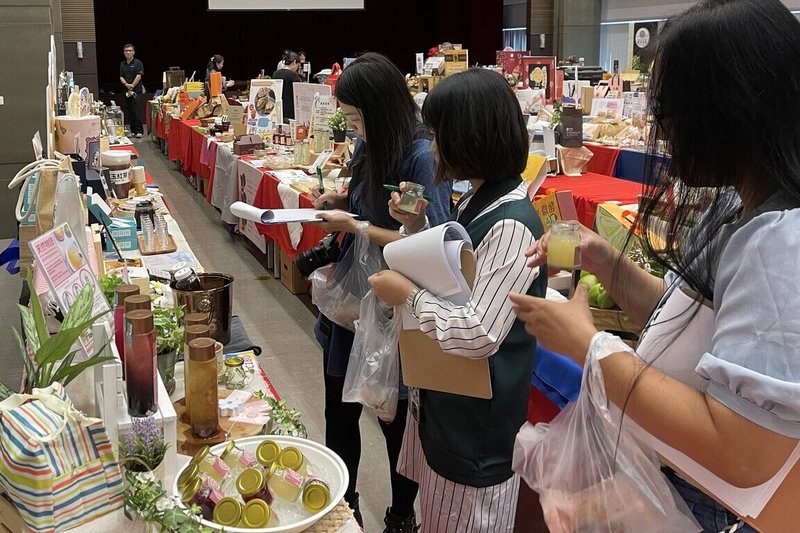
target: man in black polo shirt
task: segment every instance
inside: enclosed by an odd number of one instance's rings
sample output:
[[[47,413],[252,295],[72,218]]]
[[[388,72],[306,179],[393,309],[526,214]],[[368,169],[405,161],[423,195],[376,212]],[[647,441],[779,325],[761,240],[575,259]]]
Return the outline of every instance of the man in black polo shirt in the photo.
[[[141,139],[143,134],[142,117],[144,88],[142,83],[143,73],[143,65],[140,60],[134,58],[135,50],[133,44],[125,44],[124,49],[125,61],[121,62],[120,67],[120,82],[125,86],[125,97],[123,101],[123,112],[129,123],[131,135]]]

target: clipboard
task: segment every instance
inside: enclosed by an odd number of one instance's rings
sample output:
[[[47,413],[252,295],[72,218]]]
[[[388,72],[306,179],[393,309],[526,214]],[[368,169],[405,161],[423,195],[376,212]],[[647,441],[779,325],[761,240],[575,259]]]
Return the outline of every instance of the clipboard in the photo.
[[[403,379],[406,386],[485,399],[491,399],[493,395],[488,358],[473,359],[444,352],[437,341],[418,330],[401,330],[399,342]],[[461,250],[461,271],[470,288],[473,287],[475,276],[475,258],[472,250]]]

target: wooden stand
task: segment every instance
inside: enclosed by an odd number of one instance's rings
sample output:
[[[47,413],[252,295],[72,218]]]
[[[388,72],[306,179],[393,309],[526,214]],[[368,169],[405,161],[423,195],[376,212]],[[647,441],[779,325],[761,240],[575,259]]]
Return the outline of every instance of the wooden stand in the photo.
[[[237,439],[245,437],[256,436],[262,433],[263,427],[250,424],[230,422],[229,417],[219,417],[220,432],[217,434],[204,440],[193,436],[186,411],[186,401],[184,397],[173,403],[177,418],[177,441],[176,445],[179,453],[193,457],[199,449],[206,445],[212,446],[228,440]],[[232,391],[225,389],[219,389],[218,394],[219,398],[226,398]],[[254,397],[250,401],[256,401],[259,399]]]
[[[154,255],[172,253],[177,251],[177,246],[172,235],[168,235],[168,242],[167,247],[162,249],[159,240],[154,236],[153,238],[154,250],[147,252],[143,250],[144,246],[143,236],[138,234],[137,238],[139,249],[139,253],[143,256],[150,256]]]

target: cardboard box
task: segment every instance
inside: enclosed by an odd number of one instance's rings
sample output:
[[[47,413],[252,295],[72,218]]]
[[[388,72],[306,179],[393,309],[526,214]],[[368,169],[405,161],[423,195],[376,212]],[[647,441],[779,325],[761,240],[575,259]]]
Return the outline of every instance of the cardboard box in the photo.
[[[555,222],[565,220],[578,220],[577,212],[574,200],[571,191],[557,191],[546,195],[538,197],[534,200],[533,205],[539,215],[542,222],[546,230],[550,228]]]
[[[114,218],[109,228],[111,235],[121,251],[130,251],[138,249],[136,223],[134,218]],[[111,241],[107,238],[105,250],[109,252],[115,251]]]
[[[282,251],[280,253],[280,272],[282,284],[293,294],[306,294],[308,291],[308,282],[301,274],[295,263]]]
[[[469,55],[468,50],[449,50],[444,53],[445,57],[444,68],[444,75],[449,76],[453,74],[466,71],[469,67]]]
[[[233,123],[233,131],[234,139],[237,140],[241,139],[245,135],[247,135],[247,128],[248,128],[247,124],[241,124]]]

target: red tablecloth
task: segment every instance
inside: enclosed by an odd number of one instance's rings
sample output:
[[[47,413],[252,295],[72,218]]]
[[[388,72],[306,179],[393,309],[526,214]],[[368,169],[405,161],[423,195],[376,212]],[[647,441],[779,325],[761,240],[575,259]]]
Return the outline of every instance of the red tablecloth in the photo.
[[[206,138],[206,135],[198,131],[192,127],[190,127],[190,142],[183,164],[183,172],[187,177],[196,176],[202,176],[202,172],[201,168],[200,159],[202,148]],[[197,124],[199,127],[199,120]]]
[[[328,233],[315,224],[303,224],[303,234],[296,250],[292,245],[286,225],[262,225],[257,225],[261,234],[277,243],[281,251],[293,260],[302,252],[317,246]],[[280,181],[268,172],[265,172],[259,188],[256,206],[263,209],[278,208],[284,208],[278,192],[278,185]],[[300,194],[299,208],[313,208],[313,203],[307,195]]]
[[[199,120],[192,120],[182,121],[178,119],[170,118],[168,137],[168,142],[169,146],[168,155],[169,160],[182,162],[183,168],[183,173],[188,176],[193,175],[192,171],[192,167],[196,160],[193,157],[193,149],[195,145],[192,139],[193,127],[201,125]]]
[[[146,130],[148,134],[152,131],[151,114],[152,116],[152,105],[149,100],[145,102],[145,120]]]
[[[624,205],[637,203],[639,195],[641,195],[643,186],[640,184],[590,172],[578,177],[557,176],[546,179],[538,192],[542,195],[546,189],[555,189],[561,191],[571,191],[576,204],[579,221],[589,228],[593,228],[597,206],[602,203],[616,201]]]
[[[617,147],[612,147],[599,144],[587,143],[585,145],[594,155],[588,164],[588,171],[593,173],[610,176],[614,176],[616,168],[617,160],[620,155],[620,149]]]
[[[166,116],[165,111],[162,109],[155,114],[155,126],[156,136],[160,139],[167,140]]]

